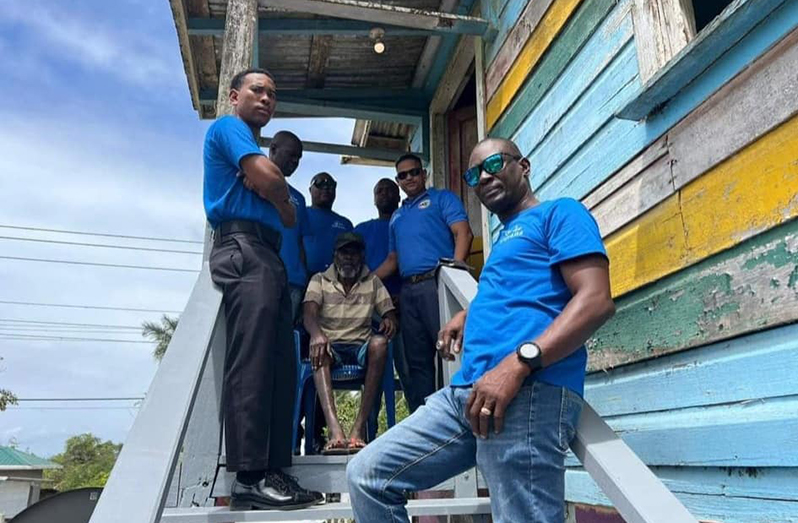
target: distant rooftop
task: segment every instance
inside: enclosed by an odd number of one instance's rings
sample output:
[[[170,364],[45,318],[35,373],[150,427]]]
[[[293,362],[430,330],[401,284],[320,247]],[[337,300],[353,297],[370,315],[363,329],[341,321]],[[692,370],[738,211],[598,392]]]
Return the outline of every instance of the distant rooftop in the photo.
[[[59,468],[60,465],[29,453],[23,452],[13,448],[5,446],[0,446],[0,471],[7,470],[41,470],[46,469]]]

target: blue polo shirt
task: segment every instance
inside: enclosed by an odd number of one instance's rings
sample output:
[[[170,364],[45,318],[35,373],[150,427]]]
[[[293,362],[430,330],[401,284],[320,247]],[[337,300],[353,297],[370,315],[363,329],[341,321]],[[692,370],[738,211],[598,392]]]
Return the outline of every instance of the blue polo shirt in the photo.
[[[241,120],[234,116],[223,116],[212,124],[207,131],[203,150],[204,174],[203,198],[206,215],[212,227],[216,228],[222,222],[230,220],[247,220],[254,221],[279,231],[282,225],[276,208],[270,203],[244,187],[240,167],[241,160],[247,156],[264,154],[258,145],[249,127]]]
[[[462,365],[460,371],[451,379],[454,386],[467,386],[478,380],[483,374],[497,365],[524,341],[532,341],[544,331],[562,311],[572,296],[562,277],[558,263],[591,254],[606,255],[598,226],[588,210],[578,201],[566,198],[541,203],[516,215],[506,222],[481,273],[477,294],[468,309],[464,335]],[[587,355],[586,348],[582,346],[567,357],[535,373],[532,378],[553,385],[567,387],[581,396],[583,392]]]
[[[306,266],[301,256],[301,247],[303,239],[308,230],[308,218],[305,198],[301,193],[289,184],[290,199],[296,208],[296,225],[291,228],[281,227],[282,239],[280,256],[285,266],[289,284],[298,287],[305,288],[308,281],[308,274]]]
[[[335,241],[340,233],[354,230],[350,220],[332,211],[311,207],[307,207],[308,227],[308,234],[303,238],[307,262],[307,268],[310,275],[325,271],[332,262]]]
[[[398,257],[399,271],[402,278],[424,273],[433,270],[437,265],[439,259],[443,257],[453,258],[455,245],[450,226],[461,221],[467,221],[468,217],[461,201],[451,191],[430,188],[418,196],[404,199],[401,207],[394,213],[390,221],[389,234],[389,252],[396,252]]]
[[[366,245],[365,251],[366,263],[371,272],[375,270],[385,261],[389,253],[389,219],[383,219],[377,218],[359,224],[353,229],[363,237]],[[393,297],[398,294],[401,286],[401,278],[396,273],[383,281],[384,286]]]

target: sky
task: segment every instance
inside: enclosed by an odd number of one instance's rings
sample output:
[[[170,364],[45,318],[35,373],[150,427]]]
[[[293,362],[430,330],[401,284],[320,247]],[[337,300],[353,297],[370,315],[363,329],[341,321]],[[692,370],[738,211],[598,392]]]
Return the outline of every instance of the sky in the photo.
[[[158,366],[151,356],[154,345],[141,337],[140,323],[183,310],[198,272],[205,220],[201,201],[203,136],[210,122],[200,120],[192,108],[168,1],[164,0],[5,0],[0,3],[0,61],[4,69],[0,85],[0,359],[0,389],[9,389],[22,400],[54,398],[143,397]],[[61,451],[68,437],[89,431],[104,440],[122,442],[136,415],[136,400],[110,402],[24,401],[0,414],[0,445],[12,443],[46,458]],[[376,216],[371,191],[378,178],[392,175],[391,169],[341,165],[337,156],[306,153],[291,182],[310,199],[307,188],[312,175],[325,169],[339,181],[335,210],[357,223]],[[286,128],[306,140],[349,144],[354,121],[343,119],[279,119],[264,128],[264,136]],[[169,242],[35,231],[18,227],[50,229],[177,240]],[[64,261],[170,268],[180,270],[156,270],[68,264]],[[131,250],[55,243],[68,242],[137,247]],[[62,307],[2,303],[8,301],[82,306]],[[96,309],[83,306],[143,309],[138,311]],[[141,248],[189,252],[146,251]]]

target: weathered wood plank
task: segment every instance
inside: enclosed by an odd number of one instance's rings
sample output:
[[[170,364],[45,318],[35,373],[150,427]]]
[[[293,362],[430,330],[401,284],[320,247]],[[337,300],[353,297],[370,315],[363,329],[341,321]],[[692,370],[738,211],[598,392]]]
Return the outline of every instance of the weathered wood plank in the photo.
[[[793,395],[798,395],[798,381],[793,374],[798,367],[798,325],[789,325],[703,346],[700,350],[684,351],[617,368],[609,372],[592,372],[586,377],[585,398],[602,417],[671,410]],[[695,322],[695,302],[703,305],[708,296],[704,294],[699,296],[676,296],[675,301],[686,308],[685,325],[689,326]],[[673,313],[679,313],[674,307],[657,305],[650,313],[658,319],[638,325],[638,331],[648,331],[650,322],[665,328],[666,315],[674,323]],[[760,302],[783,298],[785,292],[757,296]],[[772,307],[759,307],[755,321],[768,316]],[[747,281],[752,281],[773,266],[765,266]],[[789,307],[793,316],[787,320],[798,318],[798,307]],[[678,325],[670,327],[670,334],[680,336]],[[795,290],[784,285],[792,294],[791,299],[795,300]],[[730,284],[739,288],[743,283],[736,281]],[[677,291],[672,288],[668,296],[674,296]],[[679,391],[673,395],[663,391]],[[636,336],[630,332],[627,338]]]
[[[552,86],[552,92],[558,95],[545,97],[529,114],[512,138],[524,154],[530,154],[538,148],[545,148],[542,143],[550,133],[560,132],[567,135],[572,131],[560,131],[557,127],[564,115],[571,110],[577,111],[576,105],[579,100],[590,96],[589,89],[597,84],[597,80],[607,68],[615,66],[614,60],[632,38],[633,32],[631,19],[628,15],[628,9],[619,9],[606,18],[579,54],[572,61]],[[599,106],[593,104],[594,98],[581,104],[583,111],[596,112]],[[629,64],[627,76],[634,76],[636,68],[632,59]],[[603,98],[608,96],[598,88],[593,95]],[[615,71],[607,73],[611,80],[621,75]],[[600,119],[605,120],[613,112],[606,112]],[[577,145],[584,140],[577,137],[573,140]],[[576,123],[578,117],[570,119]],[[623,78],[618,81],[623,85]],[[583,122],[584,126],[588,126],[587,122]],[[553,151],[546,151],[548,155]]]
[[[435,57],[441,45],[441,36],[433,36],[427,38],[424,47],[417,63],[412,82],[411,84],[413,88],[420,89],[424,84],[429,74],[434,63]],[[456,0],[443,0],[439,8],[443,12],[452,12],[456,6]]]
[[[710,343],[798,320],[798,222],[793,220],[684,270],[617,300],[617,313],[589,342],[590,355],[589,366],[591,370],[606,369],[622,364]],[[661,246],[662,251],[672,250],[669,246]]]
[[[605,240],[612,261],[611,274],[614,296],[618,296],[679,270],[788,220],[798,214],[798,206],[794,200],[798,185],[798,118],[793,118],[677,192],[650,211]]]
[[[608,121],[613,118],[614,112],[620,107],[633,95],[637,88],[637,62],[633,43],[627,43],[621,51],[601,73],[589,88],[582,93],[577,102],[546,136],[541,142],[533,143],[526,135],[520,134],[515,139],[522,153],[528,155],[531,164],[535,166],[530,177],[530,182],[535,189],[541,188],[572,156],[581,150],[590,137]]]
[[[492,23],[495,16],[495,25],[497,32],[495,37],[491,42],[487,42],[484,49],[486,60],[486,64],[490,64],[501,49],[508,36],[514,29],[518,23],[522,23],[522,15],[526,7],[532,2],[541,3],[545,3],[538,0],[515,0],[510,2],[506,1],[501,2],[502,6],[493,6],[492,9],[500,7],[499,11],[493,11],[489,17]]]
[[[669,102],[662,111],[651,116],[644,122],[635,122],[613,119],[603,125],[558,171],[544,186],[537,188],[538,195],[543,198],[569,196],[580,199],[591,191],[657,139],[734,77],[749,66],[758,57],[798,26],[798,2],[788,2],[759,25],[700,76]],[[553,173],[540,173],[546,175]]]
[[[686,467],[682,468],[664,467],[654,467],[653,471],[689,510],[703,521],[722,521],[726,523],[763,523],[780,522],[793,523],[798,522],[798,506],[795,495],[798,490],[798,475],[794,469],[785,467],[764,469]],[[569,469],[566,473],[566,501],[604,506],[610,506],[609,501],[585,470]]]
[[[326,71],[330,55],[333,36],[329,35],[314,35],[312,38],[310,54],[308,62],[307,79],[307,87],[312,88],[323,88],[326,76]]]
[[[694,38],[696,33],[694,19],[690,12],[686,12],[684,0],[634,0],[633,14],[635,29],[635,39],[640,67],[640,76],[643,84],[649,79]]]
[[[701,173],[714,166],[758,137],[798,113],[798,30],[791,33],[768,52],[725,86],[675,127],[669,134],[669,148],[673,157],[677,160],[674,165],[674,180],[677,188],[684,186]]]
[[[530,37],[536,29],[554,0],[531,0],[526,3],[524,11],[501,46],[499,50],[488,65],[486,80],[486,93],[488,100],[494,95],[502,80],[515,62]]]
[[[253,54],[253,47],[257,25],[257,0],[229,0],[225,25],[225,34],[223,38],[223,44],[217,101],[217,117],[232,113],[232,108],[229,99],[229,85],[235,74],[251,66]]]
[[[464,86],[468,79],[468,74],[474,61],[474,43],[472,38],[464,36],[460,38],[451,60],[447,67],[447,74],[443,76],[430,103],[429,108],[430,114],[442,114],[448,111],[456,101]]]
[[[187,22],[187,14],[183,0],[169,0],[174,20],[185,73],[188,83],[189,91],[194,109],[199,111],[200,109],[198,77],[188,33]]]
[[[543,98],[571,61],[580,51],[599,25],[616,4],[614,0],[589,0],[582,4],[575,15],[568,21],[559,38],[555,40],[535,70],[527,79],[517,95],[490,131],[490,136],[510,137]]]
[[[488,128],[492,127],[499,117],[508,106],[522,85],[527,76],[534,68],[543,54],[560,32],[568,19],[575,11],[582,0],[557,0],[549,9],[532,34],[512,65],[502,79],[498,88],[487,104],[486,119]]]

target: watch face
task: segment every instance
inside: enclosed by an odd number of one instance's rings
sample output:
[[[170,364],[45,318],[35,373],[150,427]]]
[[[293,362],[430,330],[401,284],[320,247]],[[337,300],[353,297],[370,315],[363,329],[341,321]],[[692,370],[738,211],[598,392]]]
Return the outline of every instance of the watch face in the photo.
[[[538,356],[540,352],[539,348],[534,344],[526,343],[521,346],[519,351],[522,357],[528,359],[532,359]]]

